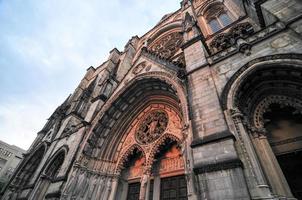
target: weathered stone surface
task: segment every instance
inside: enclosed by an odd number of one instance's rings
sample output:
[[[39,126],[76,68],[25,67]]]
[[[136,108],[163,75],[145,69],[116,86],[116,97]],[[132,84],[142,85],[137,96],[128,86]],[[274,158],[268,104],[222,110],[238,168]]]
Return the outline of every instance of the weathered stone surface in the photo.
[[[301,198],[299,191],[294,186],[301,184],[302,177],[297,181],[287,169],[288,162],[296,164],[293,169],[298,170],[297,165],[299,153],[289,162],[277,161],[281,154],[290,157],[293,151],[298,152],[302,150],[301,135],[287,134],[285,139],[278,142],[276,134],[285,129],[283,124],[278,124],[283,128],[276,130],[279,120],[288,120],[297,127],[301,126],[302,76],[301,3],[297,0],[278,1],[274,0],[260,1],[244,5],[238,0],[223,1],[185,0],[181,3],[181,9],[167,15],[151,30],[141,37],[132,37],[126,45],[123,52],[113,48],[107,61],[95,68],[90,67],[77,88],[54,112],[35,140],[3,193],[3,199],[44,199],[117,199],[126,199],[131,194],[141,200],[153,195],[153,200],[161,199],[165,192],[172,190],[169,199],[177,199],[173,194],[190,199],[256,199]],[[163,118],[145,117],[154,111],[165,113]],[[210,26],[210,20],[216,20],[219,25],[218,30]],[[169,180],[182,186],[178,188],[168,184]],[[229,24],[221,26],[229,20]],[[287,119],[281,113],[286,113]]]

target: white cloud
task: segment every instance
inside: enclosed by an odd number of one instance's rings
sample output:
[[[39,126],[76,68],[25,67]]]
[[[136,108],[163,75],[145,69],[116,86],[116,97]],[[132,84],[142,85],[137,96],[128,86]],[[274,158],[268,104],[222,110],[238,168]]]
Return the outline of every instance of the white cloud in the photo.
[[[19,100],[11,97],[9,102],[0,105],[0,119],[1,123],[0,130],[0,136],[1,140],[5,141],[11,144],[13,144],[22,148],[27,149],[33,141],[36,136],[36,133],[42,129],[47,119],[52,113],[56,107],[61,99],[55,99],[51,96],[47,97],[47,94],[38,95],[34,98]]]
[[[73,91],[89,66],[97,66],[103,62],[112,48],[117,47],[122,50],[127,41],[134,35],[142,35],[155,25],[163,15],[176,10],[179,6],[179,2],[174,0],[112,0],[108,1],[102,0],[76,0],[72,1],[64,0],[45,0],[41,1],[33,0],[26,1],[11,0],[7,1],[0,1],[0,20],[2,24],[0,34],[0,44],[2,49],[0,59],[2,76],[6,75],[0,81],[8,80],[0,84],[0,90],[7,91],[0,96],[0,139],[23,148],[28,148],[38,132],[43,126],[56,107]],[[17,81],[9,81],[8,75],[22,83],[27,83],[17,85]]]

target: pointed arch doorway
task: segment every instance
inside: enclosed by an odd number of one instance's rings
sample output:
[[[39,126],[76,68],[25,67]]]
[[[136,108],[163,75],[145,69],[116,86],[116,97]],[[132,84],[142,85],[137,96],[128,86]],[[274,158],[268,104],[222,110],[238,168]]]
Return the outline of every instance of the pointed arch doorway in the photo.
[[[117,192],[116,199],[125,200],[171,200],[180,200],[187,199],[187,185],[185,175],[185,164],[181,144],[182,133],[181,128],[181,119],[173,109],[167,105],[153,104],[144,109],[131,127],[133,128],[128,133],[124,141],[121,145],[121,157],[119,162],[120,176]]]

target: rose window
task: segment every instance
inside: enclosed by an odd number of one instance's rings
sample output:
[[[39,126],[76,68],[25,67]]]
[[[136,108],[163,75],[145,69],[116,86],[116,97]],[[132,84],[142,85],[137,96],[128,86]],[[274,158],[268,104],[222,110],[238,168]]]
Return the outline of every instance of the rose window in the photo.
[[[165,130],[167,126],[168,122],[168,117],[166,113],[162,111],[157,110],[150,113],[141,121],[136,134],[136,138],[139,143],[143,144],[147,144],[152,142],[159,138],[160,136]]]

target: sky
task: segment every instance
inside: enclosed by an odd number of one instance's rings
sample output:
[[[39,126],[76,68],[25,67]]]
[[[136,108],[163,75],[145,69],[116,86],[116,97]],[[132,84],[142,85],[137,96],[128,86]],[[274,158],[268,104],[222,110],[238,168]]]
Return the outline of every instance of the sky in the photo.
[[[38,131],[42,129],[47,119],[52,113],[75,89],[84,75],[89,66],[97,67],[107,59],[110,50],[116,47],[122,51],[128,40],[135,35],[141,36],[157,24],[163,15],[178,10],[180,5],[180,0],[58,0],[0,0],[0,140],[20,147],[27,150],[35,138]]]

